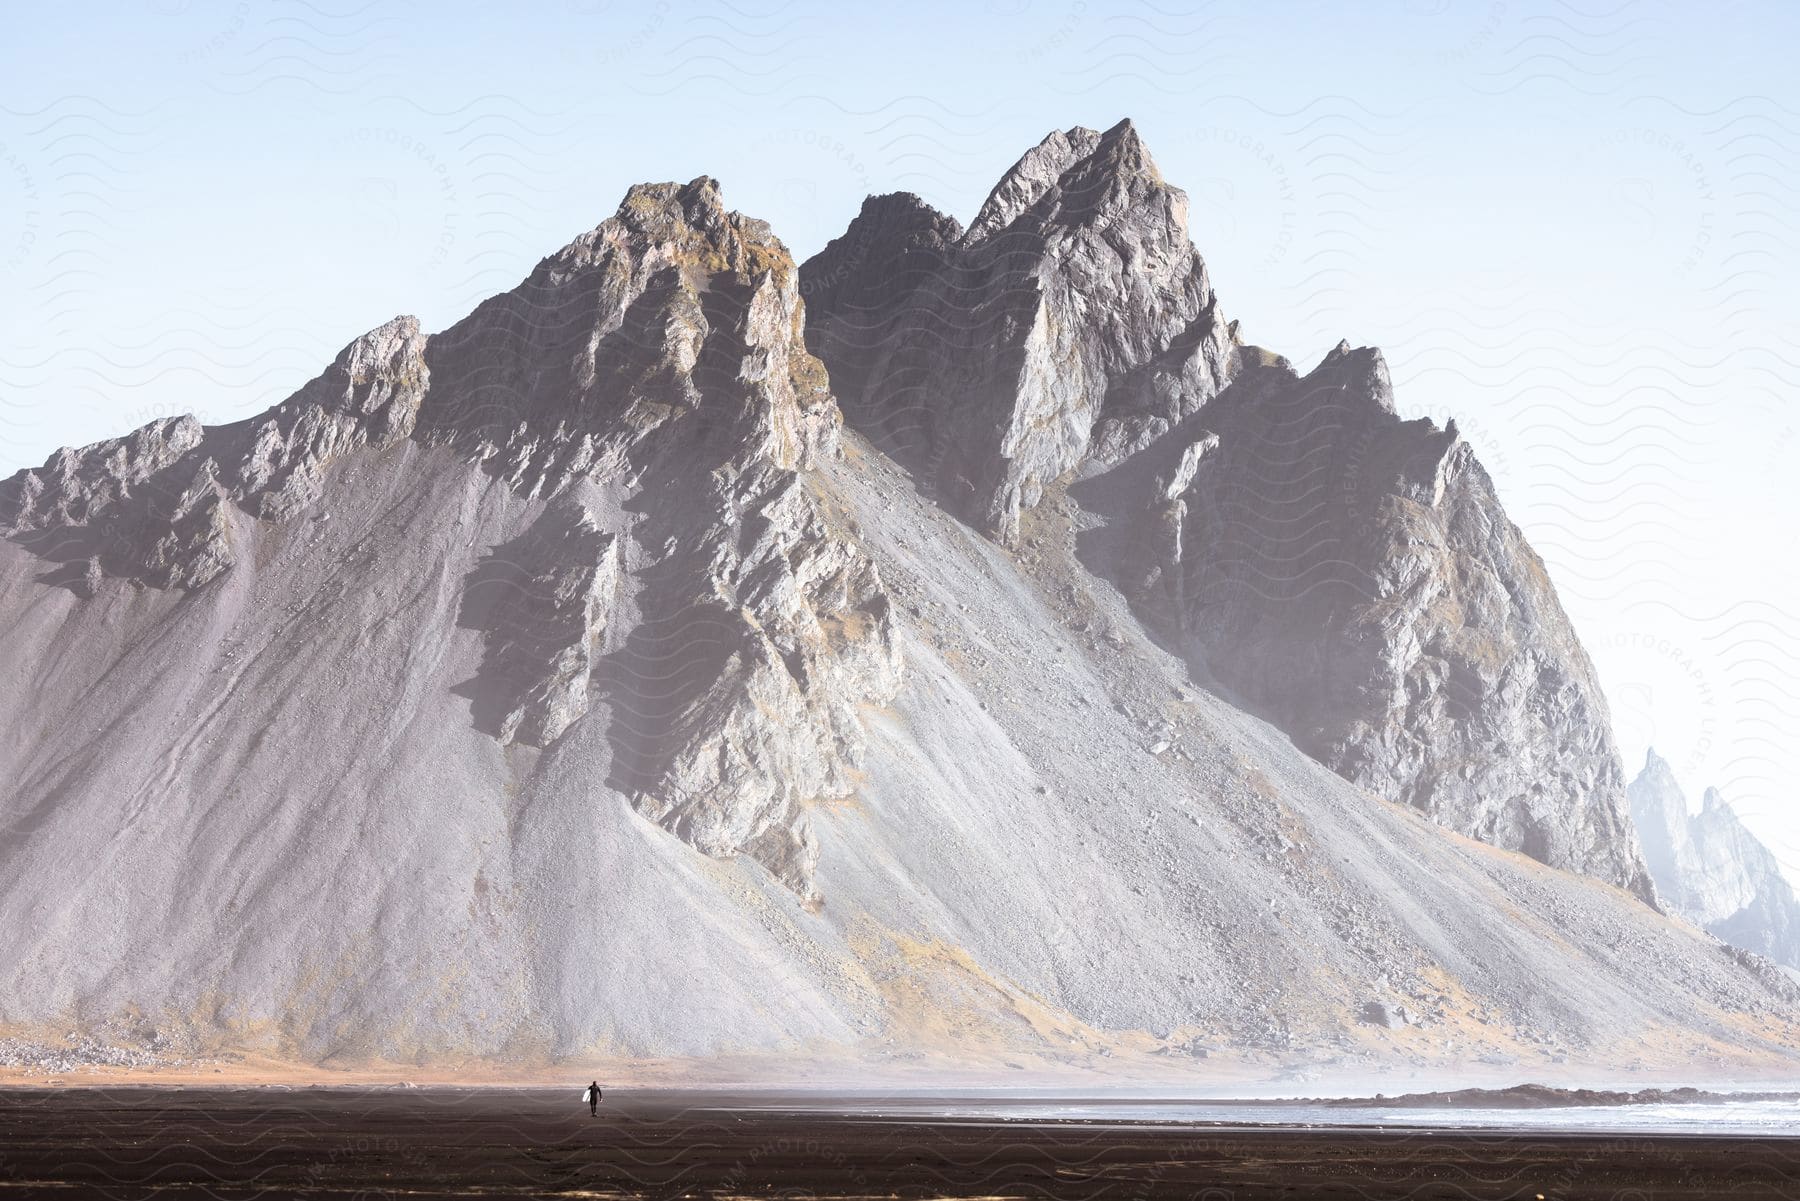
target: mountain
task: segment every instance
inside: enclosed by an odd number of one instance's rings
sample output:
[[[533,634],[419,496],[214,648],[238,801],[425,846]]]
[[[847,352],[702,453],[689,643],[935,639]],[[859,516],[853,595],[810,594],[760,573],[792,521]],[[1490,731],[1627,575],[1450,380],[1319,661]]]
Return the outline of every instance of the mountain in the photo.
[[[611,767],[610,780],[637,808],[710,854],[748,853],[805,894],[814,853],[800,808],[805,799],[845,795],[861,735],[855,707],[891,698],[899,672],[884,593],[852,539],[828,537],[826,512],[794,470],[835,449],[839,421],[818,363],[804,349],[793,262],[764,224],[723,212],[713,181],[633,188],[615,218],[544,262],[523,284],[429,341],[412,318],[399,318],[353,342],[321,376],[261,418],[207,432],[189,417],[158,422],[124,439],[57,455],[42,470],[18,475],[0,496],[0,521],[80,592],[97,594],[106,578],[191,591],[240,566],[234,584],[261,573],[238,550],[264,532],[291,542],[297,517],[328,520],[326,476],[333,464],[419,447],[477,465],[519,503],[533,502],[530,519],[464,577],[455,623],[480,633],[483,659],[468,686],[476,722],[504,744],[549,745],[586,712],[596,653],[621,608],[636,613],[609,684],[613,702],[643,728]],[[371,554],[372,529],[348,545],[316,528],[306,539],[354,557]],[[624,491],[645,519],[631,523],[643,552],[618,545]],[[383,663],[353,621],[336,631],[370,668]],[[331,602],[308,579],[294,584],[296,609]],[[398,731],[365,731],[370,752],[398,742]],[[390,670],[408,672],[417,647],[395,647]],[[337,592],[352,588],[347,567],[335,571]],[[275,651],[291,631],[267,635]]]
[[[1686,918],[1730,944],[1757,953],[1792,968],[1800,969],[1800,900],[1783,875],[1773,854],[1747,829],[1715,789],[1706,789],[1700,813],[1690,814],[1686,798],[1669,764],[1651,750],[1629,790],[1633,816],[1655,884],[1669,911]]]
[[[1186,239],[1182,206],[1128,129],[1055,135],[1015,167],[967,230],[906,198],[873,199],[846,237],[801,269],[766,224],[727,210],[713,180],[633,187],[615,213],[449,329],[429,334],[404,316],[353,340],[319,376],[265,415],[213,429],[181,417],[53,458],[0,484],[0,760],[7,785],[0,810],[0,1063],[60,1063],[67,1047],[110,1063],[252,1053],[312,1064],[480,1062],[516,1072],[572,1059],[744,1061],[787,1079],[807,1064],[990,1072],[1110,1062],[1138,1075],[1231,1064],[1363,1072],[1486,1062],[1757,1070],[1792,1060],[1800,989],[1760,959],[1735,953],[1643,902],[1635,838],[1609,807],[1600,701],[1567,628],[1520,632],[1561,618],[1535,564],[1452,438],[1345,401],[1372,432],[1354,455],[1388,541],[1355,542],[1362,566],[1409,589],[1369,609],[1334,601],[1309,645],[1363,672],[1402,671],[1405,705],[1350,672],[1328,692],[1395,749],[1339,763],[1292,730],[1303,681],[1264,702],[1203,631],[1213,609],[1169,607],[1210,580],[1186,531],[1264,446],[1271,480],[1295,469],[1253,433],[1283,416],[1300,379],[1235,338]],[[1501,739],[1523,730],[1544,775],[1541,795],[1499,797],[1476,833],[1559,865],[1462,836],[1458,799],[1507,776]],[[1479,637],[1529,663],[1496,662],[1452,712],[1417,690]],[[1313,379],[1373,389],[1370,355],[1338,354]],[[1280,595],[1257,637],[1301,627],[1304,598]],[[1531,691],[1560,670],[1560,709]]]
[[[1082,510],[1083,561],[1131,595],[1146,623],[1199,673],[1289,733],[1300,747],[1356,784],[1414,807],[1461,833],[1654,897],[1627,818],[1624,775],[1600,687],[1539,559],[1504,513],[1488,478],[1454,428],[1398,418],[1381,353],[1342,344],[1308,374],[1241,340],[1186,233],[1186,196],[1164,181],[1128,120],[1101,134],[1083,128],[1049,135],[1000,182],[966,231],[907,194],[869,199],[847,232],[802,267],[810,344],[828,366],[849,421],[925,479],[934,495],[1009,546],[1057,522],[1035,512],[1047,494],[1066,493]]]

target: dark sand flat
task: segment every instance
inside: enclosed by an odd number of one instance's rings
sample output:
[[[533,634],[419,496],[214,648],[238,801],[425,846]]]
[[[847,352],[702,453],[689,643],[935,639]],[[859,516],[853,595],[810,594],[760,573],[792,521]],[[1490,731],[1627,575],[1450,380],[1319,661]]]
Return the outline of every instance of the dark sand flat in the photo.
[[[53,1197],[522,1196],[663,1197],[1484,1198],[1639,1198],[1800,1197],[1800,1139],[1250,1126],[1228,1124],[961,1120],[798,1111],[779,1102],[740,1108],[708,1096],[670,1092],[609,1094],[598,1118],[590,1118],[574,1084],[567,1089],[177,1089],[137,1087],[0,1091],[0,1193]]]

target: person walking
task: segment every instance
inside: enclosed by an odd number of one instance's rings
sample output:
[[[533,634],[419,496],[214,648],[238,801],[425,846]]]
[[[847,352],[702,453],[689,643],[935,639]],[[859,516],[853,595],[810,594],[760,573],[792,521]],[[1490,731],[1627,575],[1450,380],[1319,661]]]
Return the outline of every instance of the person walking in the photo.
[[[597,1116],[597,1108],[602,1096],[602,1091],[596,1079],[583,1091],[583,1099],[589,1103],[591,1116]]]

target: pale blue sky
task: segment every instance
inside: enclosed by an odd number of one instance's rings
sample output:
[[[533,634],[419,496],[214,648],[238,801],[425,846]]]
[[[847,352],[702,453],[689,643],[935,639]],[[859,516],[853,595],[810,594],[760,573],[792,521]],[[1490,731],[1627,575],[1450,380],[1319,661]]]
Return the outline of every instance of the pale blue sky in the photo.
[[[356,334],[404,311],[440,328],[610,212],[633,181],[715,175],[733,206],[769,220],[801,257],[841,230],[867,192],[909,189],[966,220],[1007,165],[1051,128],[1135,119],[1168,178],[1190,192],[1193,234],[1245,336],[1308,364],[1340,337],[1386,348],[1405,412],[1456,417],[1543,555],[1602,672],[1631,771],[1652,740],[1694,792],[1714,782],[1799,866],[1800,569],[1787,547],[1800,520],[1793,405],[1800,369],[1800,88],[1793,83],[1800,5],[1649,0],[1372,0],[1368,4],[932,2],[884,12],[806,0],[703,5],[576,0],[527,6],[295,0],[147,0],[133,4],[9,5],[0,57],[0,471],[179,410],[228,421],[280,400]]]

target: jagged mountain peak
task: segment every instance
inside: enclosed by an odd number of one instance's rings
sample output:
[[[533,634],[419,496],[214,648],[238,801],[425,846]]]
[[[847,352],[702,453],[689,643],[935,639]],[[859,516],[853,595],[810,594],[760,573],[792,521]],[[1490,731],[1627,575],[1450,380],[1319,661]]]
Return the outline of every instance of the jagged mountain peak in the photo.
[[[1218,392],[1236,368],[1236,340],[1217,303],[1203,263],[1186,235],[1186,196],[1163,183],[1129,122],[1100,134],[1082,128],[1052,134],[1014,164],[960,238],[941,218],[905,201],[866,207],[845,233],[801,268],[810,304],[809,344],[832,364],[840,401],[887,449],[918,469],[951,507],[1005,544],[1016,541],[1022,512],[1038,504],[1046,486],[1080,467],[1097,441],[1115,458],[1141,448]],[[905,287],[883,286],[894,263],[905,263]]]
[[[713,446],[724,455],[749,436],[786,468],[834,453],[840,418],[821,364],[806,348],[797,270],[789,251],[765,222],[725,209],[715,180],[702,176],[687,184],[643,184],[630,189],[617,213],[540,263],[521,285],[488,301],[430,342],[433,370],[448,363],[455,384],[438,388],[424,421],[433,434],[536,494],[552,493],[603,463],[653,454],[670,445]]]
[[[872,194],[865,198],[859,209],[858,220],[878,226],[890,226],[900,233],[928,232],[948,242],[960,241],[966,232],[953,215],[943,213],[914,193],[907,191],[897,191],[889,193]]]
[[[1683,797],[1683,787],[1675,772],[1673,765],[1659,754],[1653,746],[1646,748],[1643,765],[1634,780],[1634,787],[1654,785],[1660,798],[1673,798],[1680,803],[1673,807],[1685,817],[1686,807]]]
[[[683,184],[671,182],[641,183],[630,187],[613,216],[544,261],[549,268],[589,267],[621,252],[640,259],[647,270],[675,267],[699,281],[717,273],[733,273],[748,283],[767,271],[775,274],[783,284],[796,267],[791,256],[766,222],[726,208],[718,181],[707,175]]]
[[[720,225],[728,218],[719,181],[710,176],[702,175],[684,184],[672,181],[644,182],[630,186],[617,211],[621,217],[678,211],[689,225],[702,228]]]
[[[1321,360],[1307,378],[1315,385],[1335,388],[1349,403],[1372,405],[1384,414],[1396,414],[1391,376],[1384,354],[1379,348],[1371,346],[1353,347],[1348,340],[1340,340]],[[1425,419],[1434,431],[1437,427]]]
[[[1181,209],[1176,221],[1185,221],[1185,194],[1167,186],[1131,120],[1125,119],[1103,133],[1080,126],[1053,132],[1026,154],[1000,179],[970,224],[965,240],[971,246],[1022,223],[1039,232],[1057,225],[1071,225],[1121,213],[1131,202],[1141,202],[1145,194],[1155,190],[1165,194]]]
[[[1647,751],[1644,768],[1629,786],[1630,806],[1657,891],[1671,910],[1735,946],[1767,956],[1792,968],[1800,968],[1800,903],[1773,853],[1747,828],[1717,788],[1705,788],[1700,812],[1690,812],[1687,798],[1670,765],[1652,750]]]
[[[818,325],[811,315],[829,313],[846,335],[857,329],[871,330],[882,322],[896,295],[905,295],[939,277],[963,236],[963,226],[953,217],[942,213],[911,192],[895,192],[866,197],[850,227],[806,264],[801,290],[809,308],[809,335],[817,335]],[[859,378],[849,382],[852,394],[861,395],[866,382]]]

